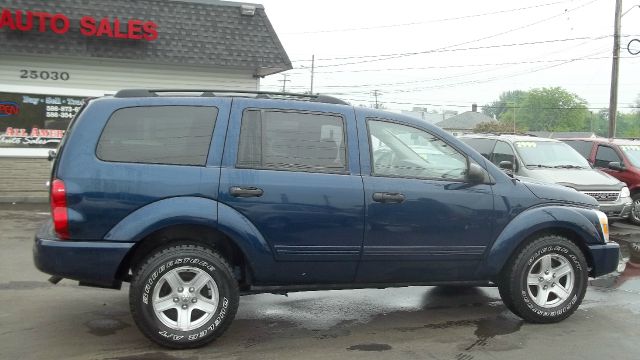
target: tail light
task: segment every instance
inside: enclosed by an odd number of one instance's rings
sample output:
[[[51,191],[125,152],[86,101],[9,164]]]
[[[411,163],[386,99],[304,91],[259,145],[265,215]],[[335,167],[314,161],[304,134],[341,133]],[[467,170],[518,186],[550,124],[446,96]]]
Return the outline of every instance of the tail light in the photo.
[[[56,233],[60,239],[69,239],[68,220],[68,214],[66,194],[65,184],[62,180],[54,179],[51,184],[50,202],[51,206],[51,212]]]

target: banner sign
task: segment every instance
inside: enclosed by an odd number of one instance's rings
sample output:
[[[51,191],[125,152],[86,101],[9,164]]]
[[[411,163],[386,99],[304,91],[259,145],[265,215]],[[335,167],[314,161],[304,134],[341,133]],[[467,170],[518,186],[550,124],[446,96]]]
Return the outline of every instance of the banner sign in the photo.
[[[31,94],[4,93],[0,91],[0,147],[24,147],[28,148],[39,147],[53,148],[57,147],[71,120],[82,106],[84,101],[83,97]]]

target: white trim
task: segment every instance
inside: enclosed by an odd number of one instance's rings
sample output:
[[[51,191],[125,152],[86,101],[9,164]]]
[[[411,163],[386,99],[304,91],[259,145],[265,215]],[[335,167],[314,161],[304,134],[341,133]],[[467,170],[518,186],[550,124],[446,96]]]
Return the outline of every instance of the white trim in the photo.
[[[39,158],[47,158],[49,150],[53,150],[50,148],[32,148],[4,147],[0,147],[0,157],[6,157]]]

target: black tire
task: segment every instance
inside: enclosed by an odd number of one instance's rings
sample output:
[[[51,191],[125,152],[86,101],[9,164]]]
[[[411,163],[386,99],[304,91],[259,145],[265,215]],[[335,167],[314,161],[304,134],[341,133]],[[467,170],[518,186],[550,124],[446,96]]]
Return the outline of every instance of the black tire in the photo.
[[[232,274],[232,270],[224,258],[210,249],[193,244],[181,244],[160,249],[148,255],[139,267],[134,270],[129,296],[131,313],[136,324],[143,334],[152,341],[165,347],[176,349],[194,348],[204,346],[223,334],[235,317],[239,301],[238,285]],[[199,274],[206,283],[197,290],[193,287],[182,287],[174,289],[169,281],[177,281],[169,276],[177,273],[180,281],[191,281],[195,283],[195,277]],[[153,300],[156,295],[160,298],[167,298],[173,301],[178,300],[175,308],[165,310],[157,315],[154,309]],[[179,311],[183,306],[189,319],[189,323],[195,319],[195,328],[184,327],[187,331],[178,330],[180,324]],[[200,307],[206,305],[214,309],[209,312],[203,311]],[[191,280],[189,274],[194,274]],[[183,289],[178,294],[177,289]],[[198,325],[198,320],[203,323]],[[176,321],[172,326],[171,321]]]
[[[635,208],[636,202],[640,202],[640,193],[637,193],[632,195],[632,204],[631,211],[628,218],[629,222],[635,225],[640,225],[640,211],[636,211]]]
[[[514,255],[503,271],[499,284],[500,294],[506,306],[517,315],[530,322],[537,323],[549,323],[558,322],[567,318],[577,309],[584,297],[588,282],[588,265],[582,252],[576,245],[566,238],[555,235],[539,237],[524,247]],[[565,269],[571,269],[572,273],[555,278],[556,270],[560,269],[560,265],[566,265]],[[541,282],[529,286],[527,282],[530,271],[537,279]],[[556,292],[566,288],[570,285],[571,290],[561,298]],[[550,262],[549,273],[544,272],[543,257]],[[542,302],[549,302],[545,307],[536,303],[535,295],[541,296]],[[550,291],[547,296],[537,291],[542,291],[543,286]]]

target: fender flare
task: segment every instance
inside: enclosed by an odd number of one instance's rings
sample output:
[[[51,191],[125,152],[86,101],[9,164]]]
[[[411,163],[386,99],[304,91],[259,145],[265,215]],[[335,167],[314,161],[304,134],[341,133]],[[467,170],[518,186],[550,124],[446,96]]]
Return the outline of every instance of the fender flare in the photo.
[[[490,247],[486,255],[482,267],[481,276],[492,278],[496,278],[512,255],[531,235],[546,229],[560,229],[574,233],[583,241],[583,245],[604,243],[599,227],[599,221],[596,214],[592,210],[574,207],[558,205],[552,205],[527,209],[515,217],[502,231]]]
[[[244,216],[229,206],[207,198],[197,197],[174,197],[157,201],[138,209],[127,216],[111,229],[104,238],[105,241],[134,243],[157,231],[175,225],[203,225],[224,233],[243,253],[247,262],[254,273],[267,274],[274,261],[272,250],[257,228]]]
[[[173,197],[160,200],[144,206],[132,212],[117,224],[105,235],[104,240],[116,242],[137,242],[155,231],[174,225],[186,224],[203,225],[215,228],[217,225],[217,202],[210,199],[199,197]]]

